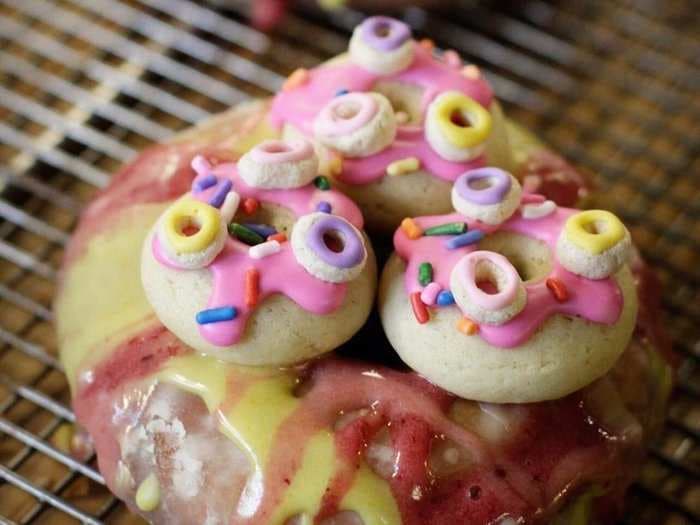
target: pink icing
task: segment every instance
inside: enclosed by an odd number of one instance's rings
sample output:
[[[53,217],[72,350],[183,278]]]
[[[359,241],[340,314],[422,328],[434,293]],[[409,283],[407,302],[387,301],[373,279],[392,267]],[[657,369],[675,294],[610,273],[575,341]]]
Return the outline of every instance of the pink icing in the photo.
[[[309,274],[296,260],[289,242],[281,243],[281,251],[257,260],[248,255],[248,246],[235,239],[229,238],[223,250],[209,266],[213,279],[212,293],[206,308],[234,305],[238,312],[237,318],[229,321],[198,325],[201,336],[214,345],[227,346],[239,341],[245,329],[246,322],[253,310],[245,305],[245,278],[248,270],[254,268],[259,272],[259,303],[271,294],[282,293],[303,308],[315,314],[327,314],[338,308],[344,300],[347,285],[325,282]],[[314,212],[319,201],[325,201],[331,203],[334,214],[342,216],[359,229],[364,225],[361,212],[351,200],[335,190],[322,191],[311,185],[295,189],[274,190],[255,188],[247,185],[239,175],[235,163],[225,163],[212,168],[212,172],[220,178],[227,178],[233,182],[233,190],[239,193],[242,198],[254,198],[260,201],[280,205],[289,209],[298,216]],[[166,256],[158,239],[154,236],[152,246],[154,256],[162,265],[177,268]],[[191,194],[192,198],[205,202],[217,188],[213,187],[196,194]]]
[[[312,145],[304,139],[289,141],[269,140],[259,144],[251,150],[249,154],[255,162],[262,164],[268,164],[301,161],[310,158],[314,153]],[[198,169],[193,166],[196,171]]]
[[[495,310],[507,307],[515,300],[520,280],[518,273],[509,261],[503,256],[494,252],[481,250],[474,251],[457,264],[459,279],[466,290],[471,300],[479,306],[489,310]],[[499,285],[496,293],[487,293],[480,289],[477,283],[476,267],[482,260],[500,268],[506,278],[506,282]]]
[[[316,127],[322,134],[330,136],[342,135],[354,132],[366,124],[376,115],[378,108],[376,100],[368,94],[364,93],[349,93],[341,97],[337,97],[331,100],[320,112],[316,123]]]
[[[540,325],[554,314],[579,316],[596,323],[611,324],[616,322],[622,310],[623,300],[619,287],[613,279],[589,280],[568,272],[554,259],[552,271],[549,276],[559,279],[569,291],[569,299],[561,303],[556,300],[546,287],[545,279],[525,284],[527,303],[523,311],[509,321],[499,326],[480,325],[479,336],[492,345],[504,348],[513,348],[526,342]],[[394,244],[397,252],[407,263],[405,275],[405,287],[408,294],[424,289],[418,281],[418,267],[423,262],[430,262],[433,267],[433,281],[445,289],[449,289],[450,277],[453,268],[464,255],[477,249],[476,245],[465,246],[454,250],[446,249],[444,236],[424,236],[411,241],[399,227],[394,236]],[[519,233],[546,243],[554,254],[557,239],[566,219],[579,210],[559,207],[555,212],[543,218],[532,220],[523,219],[519,212],[500,226],[496,227],[470,220],[458,213],[438,216],[419,217],[414,219],[422,229],[449,222],[467,222],[470,228],[478,228],[487,234],[500,230]]]
[[[461,75],[459,71],[436,59],[422,47],[416,46],[414,62],[406,69],[392,75],[379,76],[349,61],[338,64],[322,66],[309,71],[309,80],[296,88],[281,92],[274,98],[270,112],[270,119],[275,126],[281,127],[287,122],[308,136],[313,136],[313,122],[323,107],[342,89],[350,91],[370,91],[377,81],[386,80],[419,86],[424,89],[421,104],[421,113],[425,114],[428,105],[439,93],[449,90],[458,90],[468,95],[488,109],[493,99],[492,89],[483,78],[471,79]],[[483,156],[467,162],[450,162],[439,156],[428,144],[421,126],[407,125],[399,126],[394,144],[376,154],[363,158],[344,159],[343,171],[338,179],[351,184],[366,184],[379,179],[385,174],[386,168],[390,163],[410,156],[417,157],[424,169],[443,180],[452,181],[466,170],[484,166]]]

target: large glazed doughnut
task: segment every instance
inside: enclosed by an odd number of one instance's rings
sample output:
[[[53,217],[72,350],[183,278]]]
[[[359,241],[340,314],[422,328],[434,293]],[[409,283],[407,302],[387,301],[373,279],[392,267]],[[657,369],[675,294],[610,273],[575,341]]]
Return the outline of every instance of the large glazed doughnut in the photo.
[[[146,294],[160,320],[181,339],[199,351],[241,364],[264,365],[287,365],[297,363],[333,349],[346,340],[362,325],[372,304],[375,271],[372,253],[361,232],[362,219],[359,211],[351,201],[332,189],[324,190],[311,183],[300,185],[309,175],[298,175],[316,165],[314,152],[308,144],[267,143],[255,147],[242,158],[244,175],[237,163],[223,163],[213,166],[200,156],[193,164],[198,173],[189,194],[168,207],[144,243],[142,265],[142,280]],[[236,210],[226,210],[226,202],[240,203]],[[280,328],[295,336],[279,339]],[[332,249],[325,244],[330,241],[342,244]],[[265,217],[265,224],[257,222],[259,217]]]
[[[556,206],[534,215],[508,210],[503,215],[510,218],[498,225],[485,224],[459,213],[411,219],[422,234],[418,236],[405,226],[398,229],[393,240],[397,251],[385,268],[380,291],[380,311],[385,331],[395,349],[409,366],[440,386],[460,396],[481,401],[519,403],[557,399],[585,387],[609,371],[629,343],[637,313],[637,297],[627,262],[629,255],[629,235],[616,217],[608,212],[584,212]],[[561,260],[562,241],[573,224],[604,219],[608,221],[598,234],[591,233],[588,248],[602,243],[603,266],[608,273],[582,277],[581,264],[572,268],[570,259]],[[502,196],[499,206],[510,208],[507,194],[509,174],[486,189]],[[498,237],[496,252],[489,249],[494,236]],[[430,279],[423,279],[421,274],[429,266]],[[511,260],[498,253],[505,246]],[[606,255],[615,249],[615,256]]]

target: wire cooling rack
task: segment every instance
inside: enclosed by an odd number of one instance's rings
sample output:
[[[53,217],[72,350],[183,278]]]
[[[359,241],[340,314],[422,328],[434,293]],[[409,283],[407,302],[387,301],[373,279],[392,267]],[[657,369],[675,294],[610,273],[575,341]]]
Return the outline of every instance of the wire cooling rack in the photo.
[[[350,29],[365,15],[348,9],[328,15],[304,5],[269,37],[250,28],[240,5],[232,2],[227,10],[188,0],[1,0],[0,5],[0,211],[0,524],[139,523],[104,487],[92,457],[82,464],[68,454],[73,419],[65,377],[57,360],[50,307],[62,251],[81,208],[119,164],[132,158],[140,148],[246,98],[271,94],[293,68],[312,65],[344,49]],[[635,239],[664,282],[667,323],[684,362],[666,428],[629,497],[626,524],[676,524],[700,522],[700,159],[700,17],[693,1],[616,0],[604,2],[570,2],[468,3],[444,12],[428,12],[413,7],[398,14],[421,35],[433,38],[442,47],[452,47],[483,68],[512,116],[532,128],[575,163],[598,174],[599,204],[616,210],[631,227]]]

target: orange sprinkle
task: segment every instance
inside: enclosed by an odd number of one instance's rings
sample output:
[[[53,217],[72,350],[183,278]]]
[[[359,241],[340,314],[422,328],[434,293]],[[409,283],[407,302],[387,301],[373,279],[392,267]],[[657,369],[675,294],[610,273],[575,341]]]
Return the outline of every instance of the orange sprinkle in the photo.
[[[267,237],[268,242],[269,241],[274,240],[280,243],[286,242],[287,238],[286,234],[282,233],[277,233]]]
[[[259,286],[259,271],[255,268],[251,268],[246,271],[245,278],[245,304],[247,308],[252,308],[256,306],[258,302],[260,293]]]
[[[254,214],[258,210],[259,206],[259,200],[252,198],[247,198],[243,200],[243,201],[241,206],[245,214],[250,215]]]
[[[282,87],[282,91],[288,91],[298,87],[302,85],[308,81],[309,75],[308,70],[304,68],[299,68],[292,72],[289,76],[285,81]]]
[[[551,277],[546,280],[546,285],[549,290],[558,302],[564,302],[568,300],[569,294],[567,289],[564,283],[558,279]]]
[[[464,77],[475,80],[479,78],[481,75],[479,68],[476,65],[470,64],[462,67],[461,73]]]
[[[419,44],[420,46],[428,51],[432,51],[434,49],[435,45],[434,41],[428,38],[425,38],[420,40]]]
[[[404,232],[408,238],[414,240],[419,238],[423,235],[423,231],[419,225],[411,218],[404,218],[401,223],[401,227]]]
[[[467,317],[462,317],[457,323],[457,329],[462,333],[469,336],[474,335],[479,332],[479,325]]]
[[[423,302],[420,297],[421,293],[419,292],[414,292],[410,294],[410,298],[413,311],[418,323],[423,324],[427,322],[430,318],[428,310]]]

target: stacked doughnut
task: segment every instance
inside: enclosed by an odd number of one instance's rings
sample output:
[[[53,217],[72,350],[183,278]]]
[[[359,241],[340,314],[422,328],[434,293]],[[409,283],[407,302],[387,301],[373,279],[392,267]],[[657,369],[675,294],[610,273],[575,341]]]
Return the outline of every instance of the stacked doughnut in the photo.
[[[355,29],[347,53],[313,70],[296,70],[273,100],[247,103],[151,148],[121,170],[85,212],[67,253],[56,311],[61,358],[70,381],[77,419],[93,440],[101,471],[111,490],[152,524],[408,525],[549,523],[578,525],[615,520],[648,442],[661,423],[672,380],[653,279],[634,251],[628,229],[610,212],[571,207],[587,190],[575,170],[503,116],[484,77],[452,50],[438,54],[430,41],[415,41],[407,24],[384,17],[372,17]],[[371,314],[378,279],[374,253],[390,252],[387,233],[392,231],[394,252],[385,263],[378,293],[378,317]]]

